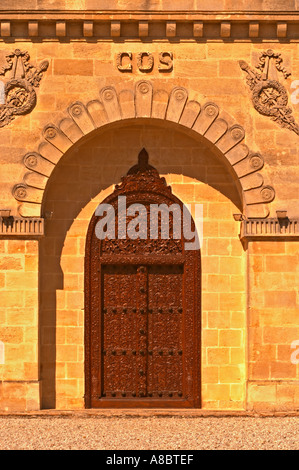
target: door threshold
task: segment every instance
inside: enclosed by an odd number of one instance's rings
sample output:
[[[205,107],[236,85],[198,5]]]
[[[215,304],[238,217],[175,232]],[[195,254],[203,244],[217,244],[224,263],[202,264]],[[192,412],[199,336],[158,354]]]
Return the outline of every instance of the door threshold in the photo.
[[[197,418],[214,417],[222,418],[229,417],[299,417],[299,411],[274,411],[224,410],[192,409],[188,408],[175,409],[167,408],[164,409],[160,408],[144,409],[140,408],[122,409],[100,409],[81,409],[59,410],[49,409],[34,411],[0,411],[0,418],[11,417],[30,417],[83,418],[117,418],[122,417],[133,418],[162,417],[160,418],[171,417]]]

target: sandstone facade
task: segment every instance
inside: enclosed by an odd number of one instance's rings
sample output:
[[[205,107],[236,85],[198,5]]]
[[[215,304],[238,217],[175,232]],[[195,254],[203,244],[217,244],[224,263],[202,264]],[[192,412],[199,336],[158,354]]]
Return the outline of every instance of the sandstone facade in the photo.
[[[84,408],[85,383],[84,260],[87,229],[97,205],[107,197],[137,159],[139,151],[146,147],[150,160],[183,204],[203,204],[203,228],[201,293],[201,408],[221,410],[293,411],[299,408],[299,318],[298,282],[299,278],[299,163],[298,146],[299,124],[299,5],[297,1],[243,1],[239,11],[234,10],[234,1],[210,0],[208,10],[200,0],[181,1],[153,0],[148,2],[75,0],[31,1],[25,2],[0,2],[0,58],[2,87],[0,161],[0,409],[6,411],[48,408],[67,409]]]

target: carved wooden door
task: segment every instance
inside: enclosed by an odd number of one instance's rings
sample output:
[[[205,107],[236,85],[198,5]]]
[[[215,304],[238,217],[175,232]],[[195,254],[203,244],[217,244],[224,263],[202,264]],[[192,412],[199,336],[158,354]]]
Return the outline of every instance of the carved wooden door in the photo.
[[[184,251],[184,239],[175,239],[171,227],[169,239],[150,239],[149,234],[147,239],[110,239],[100,240],[94,235],[98,217],[94,216],[89,227],[86,249],[86,326],[85,330],[86,380],[86,407],[200,407],[200,369],[199,365],[200,349],[200,264],[199,251]],[[126,194],[127,204],[141,202],[148,208],[151,203],[167,204],[180,203],[172,194],[164,179],[160,178],[157,171],[139,158],[139,164],[132,168],[122,182],[105,201],[117,209],[117,196]],[[119,221],[116,216],[116,227]]]

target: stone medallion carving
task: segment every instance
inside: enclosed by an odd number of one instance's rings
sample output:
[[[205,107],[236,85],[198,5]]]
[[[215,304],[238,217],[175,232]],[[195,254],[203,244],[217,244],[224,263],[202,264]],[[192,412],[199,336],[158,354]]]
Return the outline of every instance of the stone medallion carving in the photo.
[[[282,64],[283,60],[280,53],[277,53],[270,49],[266,50],[260,56],[258,65],[253,69],[243,60],[239,61],[240,68],[247,73],[247,83],[252,92],[252,99],[255,109],[261,114],[270,117],[270,119],[278,123],[281,127],[289,129],[299,135],[299,126],[292,115],[292,110],[288,105],[288,95],[284,86],[277,80],[270,76],[271,65],[274,65],[275,69],[283,75],[285,79],[291,75]]]
[[[34,108],[36,104],[36,95],[35,88],[39,87],[43,74],[48,68],[49,62],[45,60],[37,67],[30,64],[30,57],[27,51],[16,50],[6,56],[6,63],[0,72],[0,76],[4,77],[2,84],[4,81],[4,95],[3,99],[4,103],[0,104],[0,127],[3,127],[11,122],[16,116],[30,113]]]

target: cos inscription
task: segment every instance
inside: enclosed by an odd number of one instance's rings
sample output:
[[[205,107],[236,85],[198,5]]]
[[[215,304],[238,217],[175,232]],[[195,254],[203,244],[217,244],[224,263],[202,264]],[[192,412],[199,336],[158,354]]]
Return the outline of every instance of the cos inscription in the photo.
[[[117,67],[120,72],[134,72],[134,65],[141,72],[147,73],[151,72],[155,68],[155,63],[159,63],[157,67],[159,72],[171,72],[173,69],[173,54],[170,52],[160,52],[158,58],[155,58],[153,54],[149,52],[139,52],[136,56],[131,52],[122,52],[117,55],[116,63],[117,61]]]

